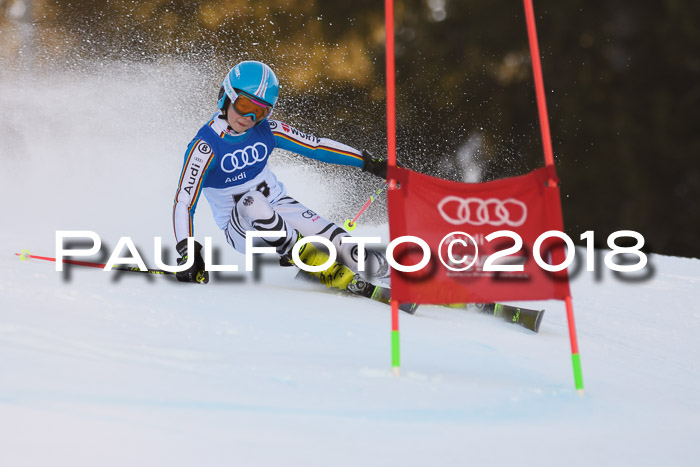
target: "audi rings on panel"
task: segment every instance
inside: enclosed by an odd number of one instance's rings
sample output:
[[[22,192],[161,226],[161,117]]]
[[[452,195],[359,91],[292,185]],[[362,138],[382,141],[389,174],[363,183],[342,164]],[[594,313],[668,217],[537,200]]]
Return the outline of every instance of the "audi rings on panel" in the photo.
[[[263,161],[268,155],[268,148],[263,142],[258,142],[253,145],[245,147],[246,148],[236,150],[223,156],[221,162],[221,169],[227,173],[231,173],[249,166],[252,166],[259,162]]]
[[[521,226],[527,220],[527,206],[522,202],[513,198],[508,198],[504,200],[493,198],[484,199],[472,197],[464,198],[453,196],[447,196],[441,200],[437,207],[443,219],[450,224],[457,225],[469,224],[478,226],[483,225],[499,226],[506,225],[513,227]]]

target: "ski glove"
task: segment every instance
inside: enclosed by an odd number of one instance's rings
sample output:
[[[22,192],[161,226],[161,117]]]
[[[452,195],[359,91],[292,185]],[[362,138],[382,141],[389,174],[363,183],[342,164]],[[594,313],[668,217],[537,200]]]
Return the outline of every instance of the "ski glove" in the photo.
[[[362,153],[362,158],[364,162],[362,169],[364,172],[368,172],[376,176],[386,180],[387,176],[388,158],[376,157],[369,152],[364,149]],[[403,167],[405,166],[397,161],[397,167]]]
[[[205,268],[204,260],[201,254],[202,245],[195,241],[192,254],[194,254],[194,262],[188,269],[176,273],[177,281],[186,282],[208,283],[209,279],[209,275]],[[180,257],[178,260],[178,265],[186,264],[189,254],[187,246],[187,239],[185,239],[176,244],[176,249]]]

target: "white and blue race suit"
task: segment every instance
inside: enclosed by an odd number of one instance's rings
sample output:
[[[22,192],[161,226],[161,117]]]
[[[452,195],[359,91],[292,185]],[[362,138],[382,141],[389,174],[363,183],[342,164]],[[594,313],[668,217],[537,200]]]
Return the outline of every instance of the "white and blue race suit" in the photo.
[[[340,242],[341,237],[348,235],[342,228],[318,215],[288,195],[284,186],[269,168],[269,158],[276,147],[327,163],[359,167],[363,166],[361,151],[332,140],[300,132],[287,124],[273,120],[266,120],[242,134],[234,133],[221,113],[217,112],[208,123],[203,126],[188,146],[174,202],[173,221],[176,242],[194,236],[193,217],[201,192],[205,195],[212,209],[215,221],[225,233],[228,242],[238,251],[244,253],[246,232],[252,230],[287,230],[287,238],[266,241],[282,254],[288,251],[296,240],[295,230],[305,236],[318,235],[326,237],[336,245],[341,262],[356,270],[356,251],[347,251]],[[376,271],[378,276],[388,275],[388,270],[383,271]]]

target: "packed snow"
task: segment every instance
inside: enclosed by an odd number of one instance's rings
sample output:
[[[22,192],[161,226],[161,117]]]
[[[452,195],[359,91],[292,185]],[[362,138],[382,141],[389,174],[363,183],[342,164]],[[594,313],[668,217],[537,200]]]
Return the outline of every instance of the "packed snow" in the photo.
[[[121,236],[131,236],[147,263],[153,266],[153,236],[172,249],[171,206],[186,144],[213,110],[216,89],[211,90],[210,102],[193,102],[191,112],[182,112],[187,82],[199,83],[195,68],[164,64],[144,66],[113,64],[92,72],[0,71],[0,157],[6,177],[0,188],[5,205],[0,260],[0,466],[232,466],[487,465],[491,466],[696,465],[700,454],[700,366],[694,360],[700,352],[700,260],[652,255],[644,273],[620,277],[598,263],[594,273],[576,270],[571,280],[586,396],[575,392],[564,304],[556,301],[526,302],[522,306],[547,309],[539,334],[482,314],[427,305],[401,317],[401,376],[391,373],[390,309],[383,304],[330,292],[320,286],[294,280],[295,271],[266,262],[253,273],[220,273],[207,285],[182,284],[169,277],[71,267],[59,274],[52,263],[38,260],[20,261],[15,254],[26,248],[34,255],[54,256],[56,230],[90,230],[103,239],[102,254],[89,259],[104,262]],[[292,195],[338,223],[343,221],[328,206],[344,175],[316,177],[317,168],[292,155],[278,154],[272,163]],[[196,215],[197,237],[212,236],[220,264],[243,264],[243,258],[228,247],[203,199]],[[380,235],[388,242],[386,223],[360,226],[358,235]],[[175,73],[182,78],[177,95],[168,94],[164,76]]]

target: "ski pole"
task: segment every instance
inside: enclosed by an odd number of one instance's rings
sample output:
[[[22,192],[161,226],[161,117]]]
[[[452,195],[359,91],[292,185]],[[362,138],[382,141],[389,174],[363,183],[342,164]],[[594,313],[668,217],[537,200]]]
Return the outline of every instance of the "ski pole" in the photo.
[[[137,267],[129,267],[125,266],[121,267],[114,266],[112,270],[122,271],[137,272],[161,275],[173,275],[175,273],[158,269],[152,269],[142,270]],[[96,263],[98,262],[81,261],[66,259],[62,259],[61,262],[67,264],[104,269],[107,264]],[[19,256],[22,261],[26,261],[28,259],[35,259],[47,261],[56,262],[56,258],[40,256],[30,254],[28,250],[24,249],[19,253],[15,253],[16,256]]]
[[[375,200],[378,196],[382,194],[388,187],[388,183],[385,182],[382,186],[375,191],[365,203],[351,221],[349,218],[345,222],[344,226],[347,230],[351,231],[355,229],[357,220],[364,212]]]

